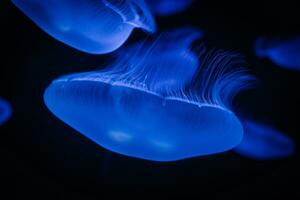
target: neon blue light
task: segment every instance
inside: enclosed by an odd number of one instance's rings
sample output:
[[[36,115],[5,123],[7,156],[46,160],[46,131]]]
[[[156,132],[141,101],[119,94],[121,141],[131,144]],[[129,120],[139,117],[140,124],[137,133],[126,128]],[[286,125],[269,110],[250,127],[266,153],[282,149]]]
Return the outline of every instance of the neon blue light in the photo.
[[[244,88],[249,78],[239,66],[243,64],[237,56],[231,53],[222,51],[212,52],[200,47],[199,59],[189,46],[200,36],[200,32],[189,28],[184,28],[160,35],[158,39],[145,41],[131,46],[124,50],[117,53],[116,61],[104,70],[73,74],[61,77],[52,82],[45,92],[44,98],[47,106],[57,117],[98,144],[110,150],[121,154],[144,159],[159,161],[173,161],[191,157],[211,154],[226,151],[238,145],[241,140],[243,133],[242,127],[238,119],[230,109],[230,103],[235,94]]]
[[[292,140],[287,136],[283,134],[277,130],[267,125],[259,124],[248,120],[242,121],[244,129],[244,137],[240,145],[239,144],[235,150],[236,152],[242,155],[250,158],[259,160],[274,159],[283,158],[291,155],[294,151],[294,144]]]
[[[7,120],[11,117],[12,111],[10,104],[6,101],[4,99],[0,98],[0,125],[4,124]]]
[[[270,39],[261,37],[257,39],[255,46],[255,51],[258,57],[264,57],[269,58],[273,62],[278,65],[285,68],[293,70],[300,70],[300,37],[293,38],[284,40],[282,39]]]
[[[135,27],[142,28],[150,32],[155,32],[155,23],[146,5],[143,0],[57,0],[11,0],[15,5],[48,34],[60,41],[76,49],[89,53],[98,54],[109,53],[120,47],[127,39]]]
[[[147,2],[149,5],[149,6],[154,13],[155,14],[161,16],[165,16],[172,15],[185,10],[193,3],[193,0],[147,0]]]

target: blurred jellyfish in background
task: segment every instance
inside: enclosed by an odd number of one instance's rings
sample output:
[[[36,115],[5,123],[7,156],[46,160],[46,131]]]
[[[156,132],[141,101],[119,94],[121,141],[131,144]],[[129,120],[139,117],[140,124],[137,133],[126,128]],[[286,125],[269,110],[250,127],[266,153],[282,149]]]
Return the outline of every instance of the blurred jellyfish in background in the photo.
[[[135,44],[117,53],[117,60],[104,70],[67,75],[54,80],[46,90],[44,96],[45,102],[50,111],[63,121],[101,146],[115,152],[125,155],[155,161],[173,161],[198,156],[223,152],[232,148],[239,144],[243,135],[243,128],[238,119],[230,109],[230,103],[233,97],[248,84],[249,77],[240,66],[244,64],[238,56],[232,53],[223,51],[205,51],[204,47],[200,48],[199,58],[191,48],[192,43],[201,36],[201,32],[190,28],[183,28],[159,35],[156,39]]]
[[[299,70],[300,72],[300,37],[298,37],[287,39],[283,39],[267,38],[261,37],[256,40],[255,47],[255,51],[257,56],[261,58],[269,58],[273,62],[278,65],[285,68],[292,70]]]
[[[185,10],[193,3],[193,0],[149,0],[145,1],[147,2],[150,8],[155,15],[162,16],[167,16],[172,15]]]
[[[10,104],[6,101],[0,97],[0,125],[4,124],[10,117],[12,112]]]
[[[244,129],[244,136],[242,141],[235,149],[236,152],[244,156],[257,160],[262,160],[277,159],[287,157],[291,155],[294,151],[294,144],[292,140],[287,136],[272,127],[267,125],[261,124],[248,120],[243,120],[242,122]]]
[[[60,41],[74,48],[88,53],[101,54],[112,52],[118,48],[127,40],[134,28],[140,28],[150,32],[154,32],[156,28],[155,22],[144,1],[145,0],[49,0],[45,1],[41,0],[11,0],[15,5],[41,28],[50,35]]]

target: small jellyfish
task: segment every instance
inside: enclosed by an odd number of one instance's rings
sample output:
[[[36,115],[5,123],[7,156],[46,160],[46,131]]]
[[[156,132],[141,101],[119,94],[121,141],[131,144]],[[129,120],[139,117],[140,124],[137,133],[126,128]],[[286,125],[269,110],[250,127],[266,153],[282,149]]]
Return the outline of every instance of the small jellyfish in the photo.
[[[294,151],[294,144],[292,140],[288,137],[272,127],[267,125],[261,124],[248,120],[242,121],[244,129],[244,136],[242,141],[235,149],[236,152],[244,156],[257,160],[262,160],[277,159],[286,157],[291,155]]]
[[[150,8],[155,15],[162,16],[167,16],[172,15],[185,10],[193,3],[193,0],[147,0],[147,2]]]
[[[99,54],[109,53],[120,47],[127,39],[130,35],[134,28],[141,28],[149,32],[154,32],[156,28],[154,20],[144,0],[49,0],[45,1],[41,0],[12,0],[13,3],[33,21],[41,28],[50,35],[60,41],[74,48],[88,53]]]
[[[244,63],[235,54],[223,51],[205,51],[203,46],[198,57],[196,53],[191,50],[192,43],[200,36],[200,32],[189,28],[184,28],[160,35],[157,39],[147,41],[130,46],[124,50],[116,53],[116,61],[103,70],[67,75],[54,80],[46,90],[44,96],[45,103],[51,112],[63,121],[101,146],[114,152],[133,157],[156,161],[173,161],[193,157],[223,152],[232,148],[240,143],[243,133],[243,129],[238,119],[230,109],[230,100],[247,85],[249,77],[239,65]]]
[[[11,108],[10,104],[6,101],[4,99],[0,98],[0,125],[4,124],[10,117],[11,115]]]
[[[261,58],[268,58],[274,63],[282,67],[292,70],[300,70],[300,37],[298,37],[287,39],[276,39],[260,37],[256,40],[255,47],[255,51],[257,56]]]

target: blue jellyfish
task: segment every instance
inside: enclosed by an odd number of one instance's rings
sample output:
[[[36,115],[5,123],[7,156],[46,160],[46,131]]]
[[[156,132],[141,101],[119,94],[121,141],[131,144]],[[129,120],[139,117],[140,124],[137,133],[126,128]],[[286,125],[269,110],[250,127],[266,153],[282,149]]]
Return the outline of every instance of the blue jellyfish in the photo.
[[[294,144],[292,140],[287,136],[270,126],[253,122],[249,120],[242,121],[244,129],[244,137],[242,141],[235,149],[236,152],[244,156],[257,160],[263,160],[283,158],[291,155],[294,151]]]
[[[147,0],[148,5],[155,15],[161,16],[165,16],[172,15],[185,10],[186,9],[193,3],[193,0]]]
[[[133,157],[156,161],[173,161],[198,156],[211,154],[226,151],[238,145],[243,135],[243,129],[238,119],[230,109],[230,100],[247,84],[249,77],[240,66],[240,58],[232,53],[220,51],[208,51],[201,47],[198,55],[191,48],[192,43],[202,34],[198,31],[188,28],[184,28],[160,35],[157,39],[145,41],[131,46],[117,53],[117,57],[113,63],[103,70],[67,75],[54,80],[46,90],[44,96],[45,103],[51,112],[63,121],[101,146],[114,152]]]
[[[11,115],[11,108],[10,104],[6,101],[4,99],[0,98],[0,125],[4,124],[10,117]]]
[[[199,65],[199,60],[197,55],[190,48],[194,41],[199,40],[204,36],[203,31],[190,27],[184,27],[160,34],[157,38],[151,40],[151,39],[138,43],[132,45],[124,49],[122,49],[116,52],[118,61],[116,62],[121,63],[126,62],[125,66],[132,66],[132,69],[126,69],[131,72],[129,73],[138,74],[130,70],[139,70],[145,67],[141,66],[147,64],[147,69],[152,69],[147,72],[147,78],[144,82],[144,84],[152,86],[152,90],[160,93],[169,88],[173,88],[177,87],[178,89],[182,88],[184,84],[191,80]]]
[[[264,57],[269,58],[273,62],[278,65],[285,68],[293,70],[300,70],[300,37],[297,37],[289,39],[283,40],[285,39],[276,39],[260,37],[256,40],[255,47],[255,51],[257,56],[262,58]]]
[[[11,0],[15,5],[40,27],[46,32],[58,40],[74,48],[88,53],[101,54],[112,52],[123,44],[127,39],[135,27],[144,29],[149,32],[154,32],[156,28],[154,20],[145,3],[144,0],[49,0],[45,1],[41,0]]]

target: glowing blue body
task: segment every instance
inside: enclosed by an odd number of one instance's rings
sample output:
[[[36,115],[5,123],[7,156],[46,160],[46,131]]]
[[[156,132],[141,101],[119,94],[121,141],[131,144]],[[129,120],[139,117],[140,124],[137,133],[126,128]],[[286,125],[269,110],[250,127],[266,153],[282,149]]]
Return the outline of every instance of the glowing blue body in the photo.
[[[185,10],[186,9],[193,3],[193,0],[147,0],[147,2],[149,6],[154,13],[155,14],[161,16],[165,16],[172,15]]]
[[[4,124],[10,117],[12,112],[11,109],[11,107],[8,102],[7,103],[4,99],[0,98],[0,125]]]
[[[123,86],[119,86],[99,81],[93,80],[93,76],[102,75],[95,72],[83,74],[75,74],[78,79],[65,77],[53,82],[47,90],[45,94],[45,100],[48,107],[56,116],[80,132],[100,145],[112,151],[130,156],[152,160],[161,161],[169,161],[181,159],[220,152],[230,149],[237,145],[241,139],[242,133],[242,128],[238,120],[232,112],[208,105],[201,105],[191,102],[186,102],[181,99],[175,99],[159,96],[151,92]]]
[[[58,40],[72,47],[85,52],[97,54],[107,53],[113,51],[122,45],[128,38],[135,27],[141,28],[151,32],[155,31],[155,24],[146,4],[145,4],[143,0],[101,0],[11,0],[14,4],[40,27],[46,32]]]
[[[294,151],[294,144],[292,140],[288,137],[271,127],[250,121],[244,121],[242,122],[244,129],[244,137],[240,145],[238,145],[236,149],[235,147],[235,151],[242,155],[250,158],[259,160],[283,158],[291,155]]]
[[[244,86],[245,75],[239,70],[233,73],[231,67],[238,63],[233,63],[233,56],[226,52],[208,55],[201,64],[195,60],[196,56],[188,46],[197,38],[198,32],[191,29],[180,29],[175,32],[160,36],[157,40],[134,45],[118,53],[116,62],[105,70],[68,75],[57,79],[46,89],[44,97],[47,107],[59,118],[98,144],[110,150],[121,154],[144,159],[159,161],[172,161],[196,156],[205,155],[226,151],[236,146],[241,140],[243,134],[242,127],[239,121],[226,105],[233,95]],[[171,46],[176,49],[169,49],[171,38],[175,39]],[[175,43],[178,42],[177,50]],[[200,67],[204,70],[199,72]]]
[[[279,66],[293,70],[300,70],[300,37],[299,37],[291,39],[283,40],[276,39],[258,38],[256,42],[255,49],[257,56],[269,58],[273,62]]]

